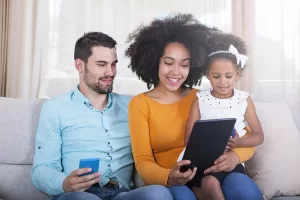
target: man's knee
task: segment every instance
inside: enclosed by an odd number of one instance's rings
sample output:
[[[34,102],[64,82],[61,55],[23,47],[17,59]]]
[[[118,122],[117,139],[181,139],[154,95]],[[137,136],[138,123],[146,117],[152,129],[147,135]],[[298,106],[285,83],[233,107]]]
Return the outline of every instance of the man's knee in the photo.
[[[164,186],[158,185],[152,185],[150,186],[146,186],[144,189],[146,193],[146,194],[143,199],[144,200],[163,200],[161,199],[168,200],[173,200],[173,197],[169,189]]]
[[[213,191],[220,190],[221,188],[219,181],[214,177],[212,176],[208,176],[204,177],[201,181],[201,188],[203,188],[203,190],[208,191]]]
[[[262,196],[260,191],[256,184],[248,176],[240,173],[233,173],[229,175],[224,179],[222,187],[225,198],[225,199],[232,200],[261,200]]]
[[[59,196],[52,199],[56,200],[80,200],[84,199],[93,200],[102,200],[99,197],[93,194],[85,192],[72,192],[68,193],[65,193],[61,195],[59,195]]]

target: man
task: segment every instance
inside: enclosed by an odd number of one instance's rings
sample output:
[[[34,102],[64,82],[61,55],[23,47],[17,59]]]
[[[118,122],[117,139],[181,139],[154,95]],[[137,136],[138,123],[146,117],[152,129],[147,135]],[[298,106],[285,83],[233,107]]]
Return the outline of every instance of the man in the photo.
[[[116,41],[107,35],[99,32],[90,32],[76,41],[74,55],[76,68],[79,72],[80,82],[79,86],[72,92],[46,101],[42,108],[36,138],[34,163],[32,170],[32,182],[36,188],[52,196],[56,200],[76,199],[95,200],[103,199],[108,200],[133,200],[142,199],[150,200],[173,199],[168,189],[162,186],[148,186],[130,191],[133,168],[133,163],[128,126],[127,107],[130,99],[128,97],[112,93],[113,83],[116,73],[117,56],[116,51]],[[82,175],[92,170],[87,168],[79,169],[79,159],[100,158],[99,172],[88,175]]]

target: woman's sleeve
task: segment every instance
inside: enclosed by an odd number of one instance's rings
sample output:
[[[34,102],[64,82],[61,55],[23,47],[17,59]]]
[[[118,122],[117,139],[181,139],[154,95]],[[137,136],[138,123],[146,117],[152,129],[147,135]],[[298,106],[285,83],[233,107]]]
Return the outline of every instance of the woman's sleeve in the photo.
[[[241,164],[242,163],[247,161],[254,155],[255,151],[255,147],[250,147],[252,148],[246,147],[248,148],[238,148],[232,149],[238,156]],[[246,127],[247,132],[245,136],[242,137],[247,137],[250,133],[251,135],[250,129]]]
[[[129,104],[129,111],[128,109],[129,117],[129,127],[131,139],[132,146],[132,150],[136,168],[139,174],[143,180],[146,184],[152,184],[167,185],[168,177],[171,169],[167,169],[159,166],[154,159],[153,152],[150,140],[149,123],[148,124],[149,113],[149,109],[142,95],[137,95],[139,96],[134,97]]]

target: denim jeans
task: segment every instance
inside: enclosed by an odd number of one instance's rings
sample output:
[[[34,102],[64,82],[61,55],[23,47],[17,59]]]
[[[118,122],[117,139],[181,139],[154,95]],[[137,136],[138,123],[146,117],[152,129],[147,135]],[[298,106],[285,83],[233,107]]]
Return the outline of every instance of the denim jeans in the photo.
[[[160,199],[169,200],[196,200],[196,198],[192,191],[186,186],[175,186],[167,187],[156,185],[152,185],[143,187],[130,191],[124,188],[118,190],[106,188],[91,187],[85,192],[75,192],[65,193],[61,195],[54,197],[53,200],[82,200],[80,199],[89,200],[154,200],[162,200]],[[230,173],[224,180],[222,185],[222,189],[226,200],[261,200],[262,196],[260,191],[255,183],[248,176],[241,173]]]
[[[260,191],[259,189],[252,179],[246,175],[241,173],[231,173],[223,180],[222,189],[224,195],[226,200],[262,200],[262,196]],[[171,192],[173,196],[174,200],[196,200],[196,198],[193,192],[188,187],[184,186],[173,186],[168,188]]]
[[[53,200],[163,200],[173,200],[172,194],[171,193],[169,189],[163,186],[155,185],[150,185],[152,186],[147,186],[136,189],[130,191],[124,188],[118,189],[113,189],[102,187],[104,188],[96,187],[92,187],[87,190],[88,191],[82,192],[72,192],[66,193],[53,197]]]
[[[197,200],[196,196],[194,194],[190,188],[184,185],[180,186],[172,186],[168,187],[172,194],[174,200]]]
[[[222,190],[226,200],[262,200],[262,196],[260,191],[258,187],[251,178],[244,174],[240,173],[230,173],[224,180],[222,186]]]

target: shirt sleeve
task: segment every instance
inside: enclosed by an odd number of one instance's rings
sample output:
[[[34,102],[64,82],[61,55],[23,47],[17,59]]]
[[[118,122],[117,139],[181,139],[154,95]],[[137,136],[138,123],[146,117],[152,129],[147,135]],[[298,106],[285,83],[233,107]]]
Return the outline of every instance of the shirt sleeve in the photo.
[[[43,105],[40,115],[36,136],[34,161],[31,174],[32,182],[35,187],[39,190],[50,195],[58,195],[64,193],[62,186],[63,182],[67,175],[62,172],[63,168],[61,162],[61,146],[62,142],[61,137],[59,116],[55,110],[48,101]]]
[[[167,185],[168,177],[171,169],[167,169],[159,166],[156,162],[153,155],[152,150],[150,139],[149,127],[148,120],[149,114],[149,110],[142,96],[138,95],[138,96],[134,97],[129,104],[129,125],[133,154],[136,168],[139,174],[142,178],[144,182],[148,184],[152,184]]]
[[[238,155],[240,162],[241,163],[248,161],[254,154],[255,152],[255,147],[250,147],[252,148],[239,148],[231,149]],[[247,137],[247,135],[251,134],[250,129],[246,127],[247,133],[242,137]]]

